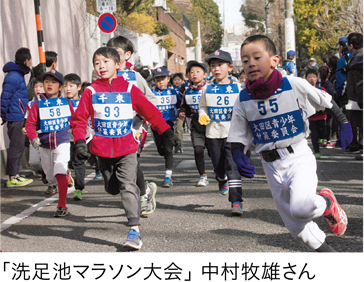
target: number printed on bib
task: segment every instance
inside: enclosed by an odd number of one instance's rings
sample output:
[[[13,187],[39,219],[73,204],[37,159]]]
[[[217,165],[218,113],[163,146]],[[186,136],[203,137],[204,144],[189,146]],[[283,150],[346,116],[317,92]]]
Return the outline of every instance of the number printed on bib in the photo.
[[[199,104],[201,96],[201,90],[197,90],[193,92],[191,92],[191,89],[187,89],[185,93],[185,98],[186,104],[188,104],[190,108],[196,111],[196,113],[199,109]]]
[[[94,93],[92,96],[92,103],[94,111],[94,116],[95,134],[101,136],[115,138],[124,136],[130,133],[132,129],[133,111],[131,101],[130,93],[126,92],[121,93],[111,92],[106,93]]]
[[[233,84],[223,85],[214,84],[212,85],[208,85],[206,89],[206,100],[209,118],[213,121],[230,121],[232,116],[233,107],[236,100],[239,94],[239,89],[237,84]]]
[[[68,127],[69,125],[69,121],[71,117],[71,113],[69,104],[66,98],[59,97],[57,98],[52,98],[39,101],[39,110],[40,124],[40,128],[42,132],[47,133],[59,131]]]

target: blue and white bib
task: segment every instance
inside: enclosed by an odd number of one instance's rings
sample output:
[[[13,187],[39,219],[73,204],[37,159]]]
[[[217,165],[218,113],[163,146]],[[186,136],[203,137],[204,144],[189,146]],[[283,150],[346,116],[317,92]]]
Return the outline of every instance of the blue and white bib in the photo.
[[[153,92],[155,95],[157,99],[157,107],[161,112],[166,120],[167,121],[174,121],[177,117],[177,106],[176,108],[177,100],[177,92],[173,89],[168,88],[168,89],[163,90],[155,89]]]
[[[287,78],[283,78],[283,82],[274,94],[269,98],[264,100],[256,99],[247,92],[246,88],[241,91],[239,99],[244,105],[251,130],[254,136],[253,142],[258,143],[269,143],[287,139],[298,135],[305,130],[305,126],[299,106],[297,94],[295,94]]]
[[[194,113],[198,112],[199,108],[199,105],[202,89],[193,91],[192,90],[191,88],[187,88],[185,92],[185,101],[188,106],[192,109]]]
[[[113,138],[122,137],[132,132],[133,111],[130,92],[132,85],[130,82],[129,84],[127,92],[96,92],[92,94],[92,104],[94,111],[94,125],[95,134],[100,136]]]
[[[67,99],[62,97],[58,97],[56,98],[52,98],[41,100],[39,100],[39,110],[40,126],[40,130],[44,133],[49,133],[59,131],[65,129],[69,126],[69,121],[71,117],[70,105]]]
[[[210,120],[215,121],[230,121],[232,117],[232,113],[234,104],[239,94],[239,89],[238,84],[211,84],[207,85],[206,92],[206,99],[207,109]]]
[[[117,76],[122,76],[125,80],[134,85],[137,86],[136,73],[134,71],[130,70],[120,70],[117,72]]]
[[[71,102],[74,110],[75,113],[77,109],[80,101],[80,99],[70,99]]]

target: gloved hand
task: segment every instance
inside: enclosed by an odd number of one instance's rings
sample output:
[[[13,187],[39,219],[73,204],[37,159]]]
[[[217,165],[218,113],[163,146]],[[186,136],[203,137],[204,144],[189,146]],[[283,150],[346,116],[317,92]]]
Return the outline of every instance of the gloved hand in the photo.
[[[39,138],[37,137],[33,139],[31,145],[32,143],[32,145],[35,149],[39,149],[39,147],[41,143]]]
[[[353,135],[351,126],[350,122],[345,123],[339,124],[340,128],[340,134],[339,138],[336,143],[336,146],[341,147],[343,151],[345,151],[348,145],[352,142],[353,138]]]
[[[254,174],[256,173],[255,168],[254,166],[249,165],[250,161],[247,155],[245,155],[242,151],[238,150],[236,151],[235,151],[233,155],[233,159],[241,176],[243,176],[249,178],[254,178]]]
[[[82,160],[86,161],[91,155],[88,151],[86,143],[84,140],[80,139],[81,140],[77,140],[75,144],[75,154],[79,160],[84,161]]]
[[[1,125],[5,124],[7,122],[6,117],[5,119],[3,116]]]
[[[210,119],[208,115],[204,114],[200,116],[198,120],[198,122],[202,125],[208,125],[210,123]]]
[[[163,134],[165,139],[174,146],[176,151],[181,149],[181,140],[176,136],[172,130],[172,129],[168,128]]]

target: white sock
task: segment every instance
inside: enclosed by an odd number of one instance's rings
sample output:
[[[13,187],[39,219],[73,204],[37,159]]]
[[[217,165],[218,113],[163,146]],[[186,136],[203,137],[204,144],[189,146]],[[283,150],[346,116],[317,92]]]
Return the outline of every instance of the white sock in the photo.
[[[172,170],[166,170],[166,176],[165,177],[171,178],[172,172]]]

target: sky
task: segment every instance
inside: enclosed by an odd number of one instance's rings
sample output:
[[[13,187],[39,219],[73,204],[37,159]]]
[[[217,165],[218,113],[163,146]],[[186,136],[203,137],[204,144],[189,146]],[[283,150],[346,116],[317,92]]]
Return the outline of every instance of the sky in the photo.
[[[221,16],[223,15],[223,6],[225,6],[225,28],[233,28],[234,24],[243,22],[243,18],[240,11],[240,8],[244,1],[245,0],[214,0],[214,2],[218,4]],[[223,2],[225,2],[225,5],[223,5]],[[222,17],[221,17],[221,21],[223,21]]]

